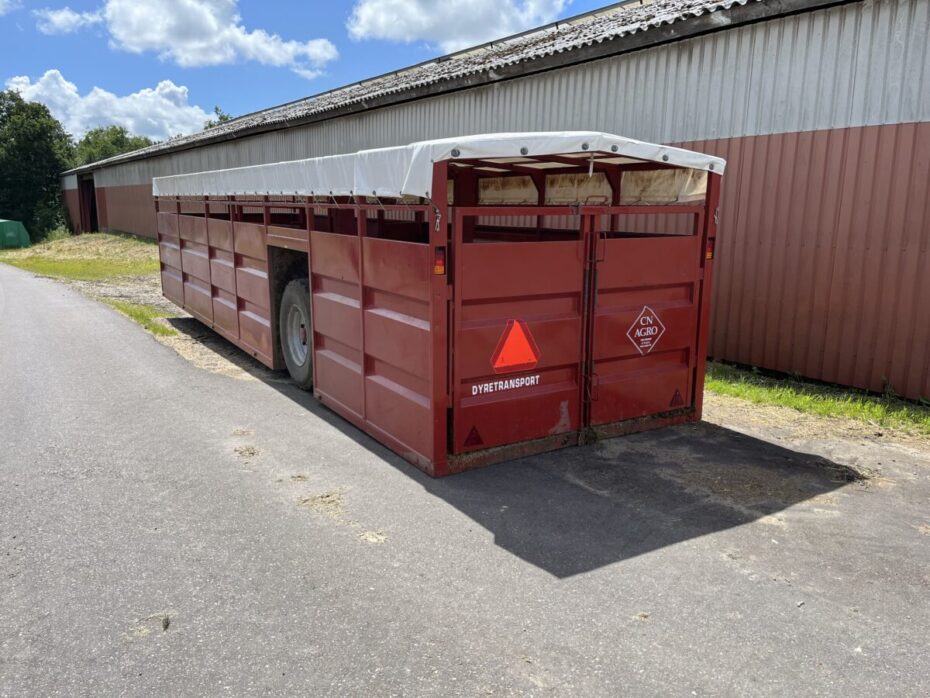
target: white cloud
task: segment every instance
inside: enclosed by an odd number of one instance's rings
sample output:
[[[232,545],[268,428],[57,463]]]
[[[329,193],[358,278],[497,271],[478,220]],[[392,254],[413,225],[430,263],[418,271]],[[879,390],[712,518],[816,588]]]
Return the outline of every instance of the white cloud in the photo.
[[[314,39],[306,41],[287,40],[261,29],[246,29],[237,10],[238,0],[106,0],[101,10],[89,13],[77,13],[66,7],[59,10],[42,10],[35,13],[39,18],[39,30],[44,31],[46,26],[62,33],[103,21],[109,33],[111,47],[134,53],[155,53],[163,60],[185,67],[227,64],[243,61],[253,61],[266,65],[289,68],[303,77],[312,78],[318,76],[325,65],[338,57],[337,48],[327,39]]]
[[[444,51],[454,51],[519,32],[532,27],[554,21],[571,0],[471,0],[467,2],[452,0],[357,0],[347,24],[350,35],[355,39],[384,39],[392,41],[409,42],[420,40],[439,45]]]
[[[2,16],[17,9],[21,8],[21,2],[18,0],[0,0],[0,16]]]
[[[59,70],[51,69],[33,83],[28,76],[18,76],[8,79],[5,86],[20,93],[24,99],[45,104],[56,118],[62,122],[66,130],[78,139],[91,128],[114,124],[123,126],[131,133],[161,140],[179,134],[189,134],[200,130],[211,115],[200,107],[188,103],[188,89],[169,80],[160,81],[154,89],[147,88],[125,96],[118,96],[96,86],[82,97],[74,83],[67,81]]]
[[[45,8],[33,11],[33,15],[37,18],[37,28],[40,32],[51,35],[71,33],[85,27],[100,23],[103,19],[101,12],[77,12],[66,6],[60,9],[51,9]]]

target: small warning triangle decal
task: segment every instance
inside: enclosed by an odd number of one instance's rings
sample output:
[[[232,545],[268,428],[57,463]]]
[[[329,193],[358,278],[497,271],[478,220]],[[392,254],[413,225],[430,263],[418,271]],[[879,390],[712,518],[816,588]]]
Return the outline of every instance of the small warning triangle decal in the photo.
[[[678,389],[676,389],[670,403],[670,407],[681,407],[684,403],[683,397]]]
[[[469,447],[483,445],[484,442],[475,426],[473,426],[467,436],[464,442],[464,447]]]
[[[538,348],[526,323],[521,320],[508,320],[506,327],[491,358],[492,369],[497,373],[512,372],[532,369],[538,362],[540,354]]]

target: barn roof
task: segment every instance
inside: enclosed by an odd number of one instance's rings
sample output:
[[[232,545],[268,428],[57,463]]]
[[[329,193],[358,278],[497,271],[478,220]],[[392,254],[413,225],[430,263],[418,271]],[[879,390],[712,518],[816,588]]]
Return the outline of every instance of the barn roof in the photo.
[[[764,0],[654,0],[643,4],[622,3],[478,46],[293,102],[242,116],[192,135],[172,139],[135,151],[72,169],[68,173],[91,171],[100,167],[305,123],[450,90],[473,86],[516,75],[513,69],[611,42],[621,38],[666,29],[663,42],[684,38],[689,34],[678,34],[674,25],[685,20],[708,17],[720,10],[746,6],[765,6]],[[806,7],[801,0],[781,0],[770,4],[771,14],[780,14]],[[696,33],[726,28],[731,22],[723,17],[705,21]],[[808,2],[807,7],[816,6],[822,2]]]

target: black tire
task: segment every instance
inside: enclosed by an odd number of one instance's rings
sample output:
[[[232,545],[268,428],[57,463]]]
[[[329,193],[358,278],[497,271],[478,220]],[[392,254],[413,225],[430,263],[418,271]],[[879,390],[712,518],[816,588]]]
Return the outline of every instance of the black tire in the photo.
[[[295,279],[288,283],[282,295],[279,311],[279,335],[282,353],[289,373],[293,381],[302,389],[309,391],[312,387],[312,326],[310,304],[309,284],[307,279]],[[305,347],[302,353],[299,347]]]

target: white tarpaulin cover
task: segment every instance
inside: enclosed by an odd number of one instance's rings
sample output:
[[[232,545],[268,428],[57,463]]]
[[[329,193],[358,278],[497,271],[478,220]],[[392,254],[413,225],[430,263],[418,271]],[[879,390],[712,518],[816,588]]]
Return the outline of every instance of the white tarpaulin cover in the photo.
[[[153,196],[293,195],[308,196],[340,196],[359,195],[385,197],[416,196],[429,198],[434,162],[459,159],[521,157],[590,153],[600,156],[624,157],[723,174],[726,161],[712,156],[668,146],[658,145],[598,132],[576,131],[487,134],[419,142],[404,146],[361,151],[354,153],[199,173],[153,178]]]

